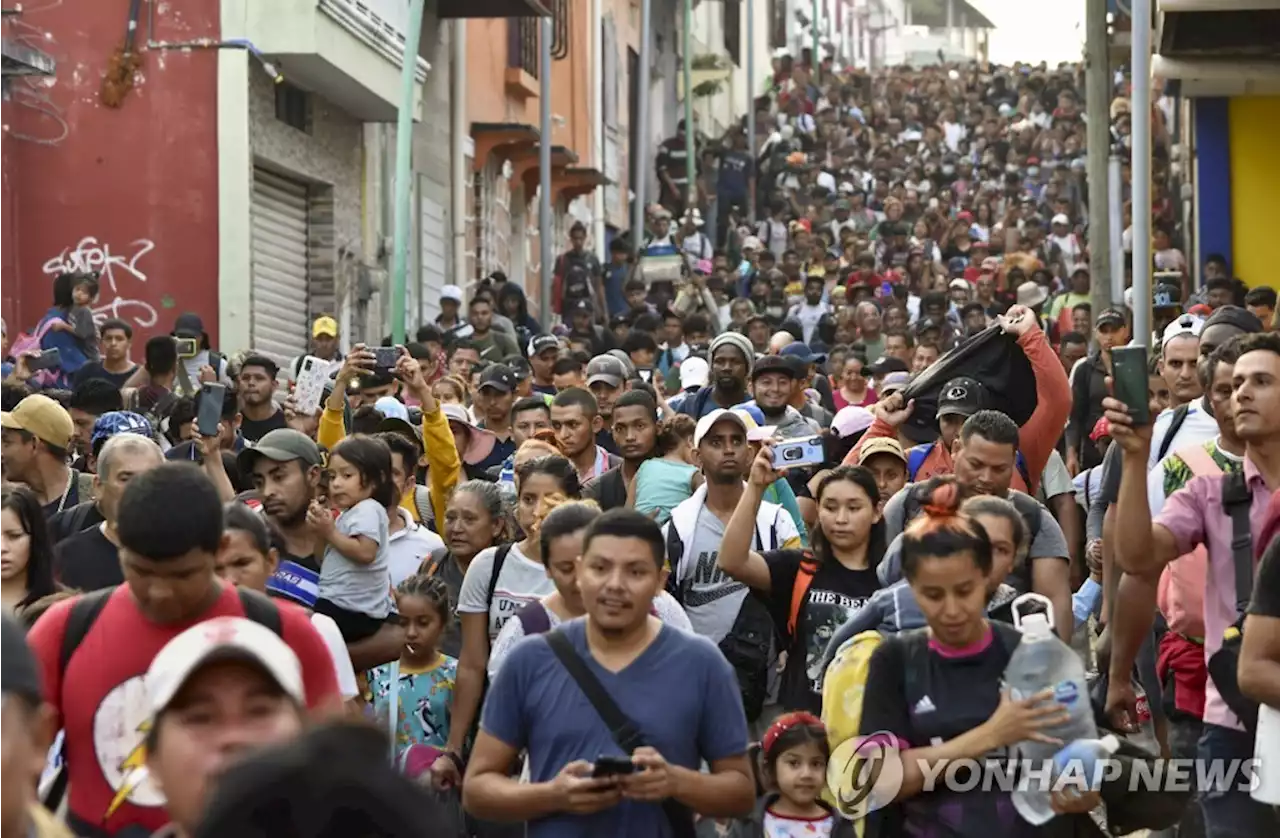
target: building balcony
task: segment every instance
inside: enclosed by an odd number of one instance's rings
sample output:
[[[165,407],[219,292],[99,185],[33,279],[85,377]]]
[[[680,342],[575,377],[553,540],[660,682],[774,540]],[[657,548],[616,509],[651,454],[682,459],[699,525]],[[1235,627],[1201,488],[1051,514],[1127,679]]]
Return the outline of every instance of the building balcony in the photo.
[[[245,4],[245,38],[278,65],[290,83],[318,94],[360,120],[374,122],[395,120],[400,96],[400,77],[409,12],[407,0],[272,0],[268,2],[242,0]],[[424,25],[416,71],[417,80],[424,83],[431,65],[427,57],[435,48],[438,22],[429,11]],[[415,108],[420,104],[421,91],[419,87]]]

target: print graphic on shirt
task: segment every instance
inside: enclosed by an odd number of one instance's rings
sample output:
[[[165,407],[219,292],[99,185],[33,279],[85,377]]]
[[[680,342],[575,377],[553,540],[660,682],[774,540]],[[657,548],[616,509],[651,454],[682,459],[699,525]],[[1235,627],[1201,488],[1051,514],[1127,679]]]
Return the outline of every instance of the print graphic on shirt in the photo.
[[[803,616],[806,643],[806,671],[812,691],[820,692],[826,649],[831,638],[853,613],[865,605],[867,597],[853,597],[833,591],[810,589]]]
[[[397,724],[397,753],[415,744],[443,747],[448,738],[449,726],[448,708],[456,683],[456,660],[447,658],[427,671],[410,674],[401,674],[398,691],[400,707]],[[371,684],[376,714],[386,721],[390,700],[390,667],[380,667],[373,672]]]
[[[166,799],[151,779],[146,766],[145,740],[150,726],[144,676],[138,675],[116,686],[102,700],[95,712],[93,722],[94,751],[104,778],[115,794],[103,818],[109,818],[124,802],[143,807],[163,806]]]
[[[704,551],[699,554],[690,576],[681,582],[682,600],[686,608],[693,608],[705,605],[743,590],[746,586],[729,578],[717,563],[718,551]]]
[[[913,710],[914,714],[918,715],[935,712],[936,708],[929,696],[925,695],[917,702]]]
[[[491,637],[495,638],[505,623],[519,611],[526,604],[539,600],[543,594],[531,594],[515,593],[496,589],[493,598],[493,606],[498,615],[490,617],[490,627]]]

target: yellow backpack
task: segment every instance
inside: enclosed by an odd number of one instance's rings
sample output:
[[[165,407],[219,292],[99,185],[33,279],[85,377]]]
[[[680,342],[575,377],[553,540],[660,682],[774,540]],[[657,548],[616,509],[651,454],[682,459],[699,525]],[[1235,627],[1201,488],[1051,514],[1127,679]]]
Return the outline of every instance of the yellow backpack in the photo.
[[[858,735],[864,694],[871,656],[885,639],[879,631],[869,630],[855,636],[840,647],[825,673],[822,691],[822,720],[826,728],[831,752],[835,752],[838,746]],[[845,817],[852,818],[856,814],[841,806],[841,801],[855,798],[856,791],[851,786],[853,772],[841,772],[839,784],[833,787],[829,784],[823,797]],[[865,819],[854,819],[857,835],[862,838],[866,826]]]

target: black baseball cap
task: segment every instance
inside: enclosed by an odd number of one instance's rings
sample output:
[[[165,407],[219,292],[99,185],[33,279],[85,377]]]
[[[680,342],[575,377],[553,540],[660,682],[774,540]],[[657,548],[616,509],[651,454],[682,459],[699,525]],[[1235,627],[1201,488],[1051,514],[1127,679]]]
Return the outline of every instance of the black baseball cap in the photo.
[[[570,312],[593,312],[593,307],[591,301],[585,298],[581,298],[572,302],[570,306]]]
[[[478,389],[492,388],[504,393],[509,393],[513,392],[518,382],[515,373],[507,366],[500,364],[493,364],[482,373]]]
[[[790,359],[777,355],[765,355],[758,359],[752,367],[751,372],[751,382],[755,380],[762,375],[772,373],[781,373],[795,380],[798,376],[797,365]]]
[[[530,358],[549,350],[559,351],[560,347],[558,339],[552,335],[539,335],[532,338],[528,346],[527,353]]]
[[[5,695],[13,694],[21,697],[31,703],[38,704],[43,700],[40,676],[35,658],[25,639],[25,632],[12,616],[4,614],[0,627],[0,690]]]
[[[882,377],[894,372],[909,372],[910,368],[906,363],[896,356],[881,356],[869,365],[868,372],[874,377]]]
[[[201,339],[205,333],[202,320],[198,314],[188,312],[181,315],[176,319],[173,331],[174,337]]]
[[[985,387],[975,379],[967,377],[958,377],[947,382],[940,392],[936,414],[938,418],[947,415],[971,416],[984,408]]]
[[[504,365],[508,367],[518,383],[527,379],[532,376],[532,367],[527,359],[520,357],[512,357],[504,360]]]
[[[1128,322],[1124,313],[1117,309],[1113,308],[1109,308],[1102,311],[1098,316],[1095,325],[1096,329],[1106,327],[1117,328],[1127,326]]]

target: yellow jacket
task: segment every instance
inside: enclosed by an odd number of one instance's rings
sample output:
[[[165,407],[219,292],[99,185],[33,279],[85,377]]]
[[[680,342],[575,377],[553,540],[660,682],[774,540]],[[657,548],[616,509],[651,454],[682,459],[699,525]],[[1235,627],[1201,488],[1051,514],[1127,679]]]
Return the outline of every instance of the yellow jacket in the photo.
[[[462,463],[447,419],[438,406],[432,413],[423,412],[422,429],[423,442],[428,468],[429,493],[437,527],[443,527],[447,500],[462,475]],[[327,450],[331,450],[346,437],[342,410],[332,410],[326,407],[321,416],[317,433],[317,443]],[[415,522],[421,523],[414,496],[416,487],[404,494],[399,505],[410,514]]]

